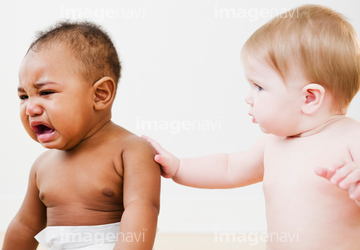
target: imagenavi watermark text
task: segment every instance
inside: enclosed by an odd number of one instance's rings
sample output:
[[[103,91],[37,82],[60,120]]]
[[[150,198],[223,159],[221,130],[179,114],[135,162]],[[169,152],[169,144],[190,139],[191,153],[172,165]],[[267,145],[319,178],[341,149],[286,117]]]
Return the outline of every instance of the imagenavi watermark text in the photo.
[[[101,244],[107,242],[116,242],[118,241],[130,243],[135,242],[145,242],[145,235],[147,230],[143,228],[143,231],[137,232],[115,232],[117,233],[111,232],[64,232],[60,233],[60,237],[59,242],[62,243],[92,243]]]
[[[263,243],[271,242],[284,243],[296,243],[300,241],[301,229],[297,229],[297,231],[293,232],[272,232],[268,233],[264,232],[223,232],[215,230],[214,235],[214,243],[244,243],[250,246],[254,246]]]
[[[145,6],[138,7],[114,8],[67,8],[63,5],[61,5],[60,12],[60,17],[68,19],[91,19],[99,21],[103,21],[105,19],[145,19]]]
[[[161,130],[168,131],[173,134],[177,134],[183,131],[210,131],[221,130],[222,126],[222,123],[220,119],[214,120],[192,120],[188,119],[176,120],[148,120],[137,117],[136,120],[136,129],[139,130],[146,131],[157,130]]]
[[[219,7],[218,5],[214,5],[214,18],[219,19],[246,19],[252,22],[256,21],[260,19],[269,19],[278,16],[281,18],[298,17],[298,9],[290,10],[284,8],[280,9],[274,8],[268,9],[270,8],[248,8],[250,9],[242,8],[233,8]]]

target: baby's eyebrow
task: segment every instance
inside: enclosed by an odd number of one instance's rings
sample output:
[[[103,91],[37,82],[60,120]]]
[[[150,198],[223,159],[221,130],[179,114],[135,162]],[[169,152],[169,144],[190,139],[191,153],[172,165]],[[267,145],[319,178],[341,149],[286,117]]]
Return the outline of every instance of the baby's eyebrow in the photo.
[[[37,89],[38,89],[46,85],[49,85],[58,84],[54,82],[40,82],[38,83],[34,83],[33,86]]]
[[[33,85],[36,89],[40,89],[42,87],[46,85],[54,85],[58,83],[52,82],[40,82],[38,83],[34,83]],[[23,87],[20,86],[17,88],[18,92],[25,92],[25,91]]]
[[[248,82],[250,83],[254,83],[255,82],[253,78],[251,77],[245,77]]]

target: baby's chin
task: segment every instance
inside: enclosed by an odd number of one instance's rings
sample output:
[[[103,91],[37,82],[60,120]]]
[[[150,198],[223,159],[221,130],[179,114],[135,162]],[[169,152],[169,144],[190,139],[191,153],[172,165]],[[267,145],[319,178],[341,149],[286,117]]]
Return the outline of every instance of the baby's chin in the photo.
[[[266,134],[271,134],[271,132],[265,128],[263,127],[259,124],[259,126],[262,132]]]
[[[33,138],[36,142],[40,144],[43,148],[48,149],[65,150],[67,150],[67,147],[66,143],[59,141],[61,140],[56,140],[49,142],[42,142],[37,138]]]
[[[276,136],[283,137],[290,137],[294,136],[292,134],[284,133],[284,131],[272,130],[266,128],[260,125],[259,126],[260,128],[263,133],[268,134],[272,134]]]

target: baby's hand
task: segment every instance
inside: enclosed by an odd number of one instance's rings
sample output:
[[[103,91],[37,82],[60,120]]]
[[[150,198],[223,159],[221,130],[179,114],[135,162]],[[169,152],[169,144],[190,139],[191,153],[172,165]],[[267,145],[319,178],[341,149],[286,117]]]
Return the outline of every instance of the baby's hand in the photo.
[[[331,183],[348,192],[350,198],[356,201],[360,206],[360,167],[351,161],[336,167],[331,168],[327,169],[319,167],[315,169],[315,173],[319,176],[323,177],[330,181]]]
[[[162,148],[159,143],[158,143],[152,139],[144,135],[141,137],[145,139],[153,146],[157,153],[157,155],[155,155],[154,160],[161,165],[161,175],[166,178],[173,178],[177,172],[179,167],[180,161],[179,159],[167,151]]]

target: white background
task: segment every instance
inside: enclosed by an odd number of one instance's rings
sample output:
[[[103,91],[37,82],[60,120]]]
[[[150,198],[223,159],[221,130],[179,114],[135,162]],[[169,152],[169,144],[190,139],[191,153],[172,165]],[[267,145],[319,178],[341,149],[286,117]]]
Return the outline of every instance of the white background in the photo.
[[[4,230],[19,207],[25,194],[30,167],[38,155],[45,150],[27,135],[19,119],[19,102],[16,91],[18,80],[18,68],[36,32],[64,19],[86,19],[99,23],[109,32],[115,43],[121,59],[123,70],[116,100],[113,107],[113,121],[139,135],[146,134],[157,140],[166,148],[179,157],[191,157],[220,152],[233,152],[248,148],[261,134],[260,129],[252,123],[247,113],[248,109],[244,99],[249,88],[244,78],[239,57],[242,45],[254,31],[277,14],[309,2],[300,0],[278,1],[254,0],[250,1],[226,0],[168,1],[164,0],[146,1],[112,1],[108,0],[96,1],[38,1],[8,1],[7,5],[0,8],[1,41],[0,52],[1,93],[0,152],[0,230]],[[207,190],[188,188],[162,179],[162,204],[158,228],[163,232],[265,231],[266,227],[262,185],[258,184],[249,187],[229,190]],[[324,4],[344,14],[360,35],[360,1],[312,1],[312,3]],[[360,121],[360,98],[356,95],[348,114]]]

